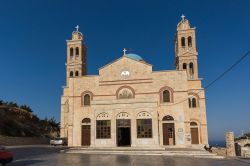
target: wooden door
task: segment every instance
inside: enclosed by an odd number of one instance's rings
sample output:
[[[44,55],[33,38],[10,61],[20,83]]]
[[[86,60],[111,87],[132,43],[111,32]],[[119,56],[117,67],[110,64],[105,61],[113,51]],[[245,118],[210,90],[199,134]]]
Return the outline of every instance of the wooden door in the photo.
[[[90,129],[90,125],[82,125],[82,146],[89,146],[90,144],[90,131],[91,133]]]
[[[174,123],[163,123],[163,145],[175,145],[175,134]]]
[[[199,144],[199,139],[198,132],[198,128],[191,128],[191,143],[194,144]]]

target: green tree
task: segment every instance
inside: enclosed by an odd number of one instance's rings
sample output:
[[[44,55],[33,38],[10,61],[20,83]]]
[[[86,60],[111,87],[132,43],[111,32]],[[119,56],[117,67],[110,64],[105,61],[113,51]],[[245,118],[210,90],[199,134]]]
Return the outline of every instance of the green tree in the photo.
[[[25,105],[21,105],[19,108],[23,109],[31,113],[33,112],[31,108],[29,106]]]
[[[18,107],[17,103],[13,102],[9,102],[7,105],[10,107],[14,107],[18,108]]]

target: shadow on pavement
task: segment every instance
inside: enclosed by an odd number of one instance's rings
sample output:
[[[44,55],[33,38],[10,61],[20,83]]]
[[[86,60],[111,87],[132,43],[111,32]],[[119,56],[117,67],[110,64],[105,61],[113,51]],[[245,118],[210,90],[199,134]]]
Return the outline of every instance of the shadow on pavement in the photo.
[[[10,164],[7,166],[28,166],[33,164],[37,164],[45,161],[43,160],[16,160],[18,161],[14,161]]]

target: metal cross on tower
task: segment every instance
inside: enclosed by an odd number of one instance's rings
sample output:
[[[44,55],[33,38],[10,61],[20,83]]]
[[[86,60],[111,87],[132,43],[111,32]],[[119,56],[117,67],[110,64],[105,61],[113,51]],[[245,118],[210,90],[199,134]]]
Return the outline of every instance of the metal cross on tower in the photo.
[[[181,17],[183,21],[185,19],[185,15],[181,14],[183,15]]]
[[[80,28],[78,24],[76,27],[75,27],[77,32],[79,32],[79,28]]]

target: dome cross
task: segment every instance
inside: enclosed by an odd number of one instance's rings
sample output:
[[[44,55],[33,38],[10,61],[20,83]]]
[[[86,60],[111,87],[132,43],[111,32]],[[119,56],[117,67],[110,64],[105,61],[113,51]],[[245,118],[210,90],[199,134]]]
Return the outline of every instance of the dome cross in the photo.
[[[126,55],[126,51],[128,51],[124,48],[123,50],[124,54],[125,55]]]

